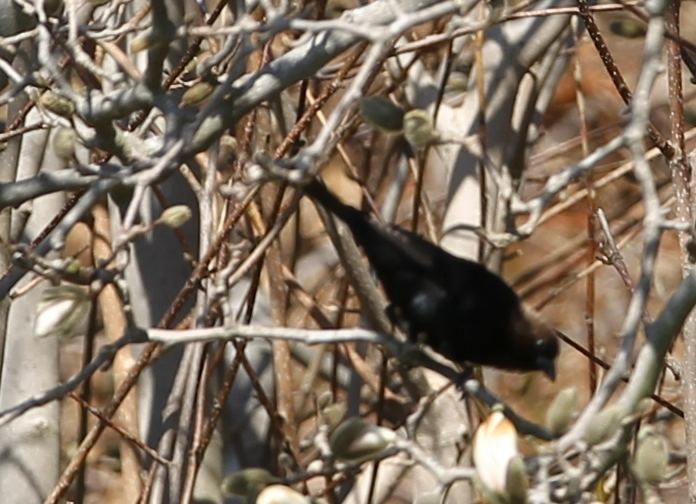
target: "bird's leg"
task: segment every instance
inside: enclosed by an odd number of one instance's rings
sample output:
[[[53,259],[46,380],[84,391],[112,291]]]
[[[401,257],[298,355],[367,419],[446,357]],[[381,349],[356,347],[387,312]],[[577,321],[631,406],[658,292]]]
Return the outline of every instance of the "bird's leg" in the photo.
[[[410,341],[415,342],[416,340],[413,336],[413,332],[411,327],[407,320],[402,316],[401,310],[394,305],[390,303],[385,309],[385,313],[390,321],[394,327],[399,329],[408,335]]]
[[[408,341],[419,344],[427,344],[427,336],[417,329],[415,325],[410,323],[402,314],[401,310],[392,304],[389,304],[386,309],[386,313],[392,324],[398,328],[407,335]]]
[[[399,325],[397,315],[397,310],[393,304],[388,304],[385,309],[385,313],[390,321],[394,327],[398,327]]]

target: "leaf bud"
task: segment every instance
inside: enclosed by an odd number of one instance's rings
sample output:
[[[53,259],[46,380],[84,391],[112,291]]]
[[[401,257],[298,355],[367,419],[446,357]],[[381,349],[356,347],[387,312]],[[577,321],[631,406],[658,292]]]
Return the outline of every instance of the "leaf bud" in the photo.
[[[427,111],[420,109],[414,109],[405,114],[403,122],[403,129],[405,138],[412,146],[416,150],[424,148],[437,139],[438,135],[434,128],[431,116]]]
[[[333,393],[329,390],[325,390],[325,391],[319,394],[316,399],[317,407],[320,410],[325,408],[334,403],[334,397]]]
[[[72,116],[75,111],[75,107],[72,101],[49,90],[47,90],[40,96],[39,101],[40,105],[57,115],[68,118]]]
[[[165,27],[156,24],[153,28],[144,33],[142,33],[133,39],[130,44],[130,49],[132,53],[136,53],[145,50],[161,48],[168,45],[174,39],[174,29],[167,24]]]
[[[192,218],[192,210],[185,204],[169,207],[162,212],[157,222],[174,229],[180,227]]]
[[[329,443],[333,453],[338,459],[358,463],[373,459],[386,449],[395,438],[394,432],[388,429],[370,424],[358,417],[351,417],[343,422],[335,429],[330,438]]]
[[[366,122],[382,130],[389,132],[397,132],[402,130],[404,122],[404,111],[386,98],[379,96],[369,96],[361,99],[359,105],[360,114]]]
[[[562,389],[555,397],[546,412],[545,423],[546,427],[554,436],[558,436],[566,432],[577,413],[578,399],[578,393],[576,387],[570,387]]]
[[[329,429],[333,429],[341,423],[345,416],[347,411],[347,406],[343,403],[334,403],[325,407],[320,410],[320,416],[323,423],[329,427]]]
[[[58,158],[66,162],[74,159],[76,146],[77,137],[76,133],[73,129],[64,127],[59,127],[55,132],[52,139],[52,146],[54,152]]]
[[[226,495],[247,496],[251,496],[255,495],[263,488],[270,484],[280,481],[268,471],[262,468],[246,468],[228,475],[222,482],[222,490]]]
[[[624,38],[631,39],[641,38],[645,36],[646,32],[646,25],[642,22],[638,20],[629,18],[619,19],[611,21],[609,25],[610,31],[619,36]]]
[[[526,503],[529,484],[526,470],[523,459],[518,455],[511,458],[507,467],[505,488],[507,500],[509,504],[522,504]]]
[[[654,485],[660,483],[664,477],[669,461],[669,455],[666,441],[663,436],[654,431],[652,427],[646,427],[641,430],[637,446],[632,465],[633,472],[638,480]]]
[[[601,411],[590,421],[584,436],[589,445],[595,445],[607,440],[620,428],[621,422],[625,415],[624,409],[616,403],[605,408]]]
[[[215,89],[215,87],[210,81],[200,81],[193,85],[184,92],[180,102],[180,106],[183,107],[196,105],[204,101],[207,97],[211,95]]]

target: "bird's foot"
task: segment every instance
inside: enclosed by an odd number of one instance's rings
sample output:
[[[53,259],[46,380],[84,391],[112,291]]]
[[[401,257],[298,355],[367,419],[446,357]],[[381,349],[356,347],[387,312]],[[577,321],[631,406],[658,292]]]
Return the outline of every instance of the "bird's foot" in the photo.
[[[416,342],[416,339],[413,337],[411,328],[407,321],[403,318],[401,310],[392,304],[389,304],[385,309],[385,313],[387,317],[392,324],[393,328],[397,328],[403,332],[408,335],[409,341]]]
[[[394,305],[392,304],[388,304],[385,309],[385,313],[390,322],[395,326],[398,326],[398,320],[397,311]]]

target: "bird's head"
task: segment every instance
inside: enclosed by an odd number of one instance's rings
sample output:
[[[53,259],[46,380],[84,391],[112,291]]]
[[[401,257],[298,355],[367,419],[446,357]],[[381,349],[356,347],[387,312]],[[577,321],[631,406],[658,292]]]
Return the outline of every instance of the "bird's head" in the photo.
[[[519,351],[519,360],[524,362],[525,370],[536,370],[544,372],[551,380],[555,380],[556,374],[555,361],[559,353],[559,344],[556,332],[541,319],[537,314],[526,307],[522,307],[519,319],[513,325],[512,330],[514,334],[515,345]]]
[[[559,352],[559,347],[557,338],[554,334],[547,336],[543,336],[536,339],[535,344],[535,348],[536,356],[535,360],[537,369],[543,372],[553,381],[555,381],[556,373],[555,364],[555,360]]]

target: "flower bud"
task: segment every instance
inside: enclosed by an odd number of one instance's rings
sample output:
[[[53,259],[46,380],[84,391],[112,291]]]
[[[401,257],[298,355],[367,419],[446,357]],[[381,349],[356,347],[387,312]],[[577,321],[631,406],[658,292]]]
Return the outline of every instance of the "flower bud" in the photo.
[[[52,145],[54,152],[58,158],[64,161],[69,161],[74,158],[77,138],[76,132],[72,128],[59,127],[55,132],[52,139]]]
[[[270,485],[263,489],[258,495],[255,500],[256,504],[311,504],[311,499],[288,487],[283,485]]]
[[[558,436],[564,433],[569,427],[576,415],[578,402],[578,393],[576,387],[569,387],[562,390],[556,395],[546,413],[545,424],[547,428],[553,435]]]
[[[144,33],[142,33],[133,39],[130,44],[130,49],[133,54],[144,50],[161,48],[169,44],[174,39],[174,28],[168,26],[162,27],[156,24],[153,28]]]
[[[231,172],[234,163],[238,158],[239,146],[237,140],[233,137],[229,135],[223,135],[220,139],[219,156],[217,164],[217,169],[226,172]]]
[[[382,130],[390,132],[396,132],[401,131],[404,121],[404,111],[389,100],[380,96],[369,96],[361,99],[359,105],[360,115],[370,124]]]
[[[329,429],[333,429],[338,426],[345,416],[347,411],[347,406],[343,403],[334,403],[325,407],[320,410],[320,417],[323,424],[327,425]]]
[[[318,410],[321,410],[325,408],[334,403],[334,394],[330,390],[326,390],[317,396],[316,401]]]
[[[68,118],[72,116],[75,111],[75,107],[72,101],[49,90],[48,90],[40,96],[39,101],[40,105],[57,115]]]
[[[457,93],[466,92],[468,89],[468,74],[460,72],[453,71],[450,76],[446,85],[446,91],[453,93]]]
[[[79,274],[79,273],[81,269],[81,264],[79,260],[75,259],[73,259],[65,268],[66,272],[70,274],[75,275]]]
[[[375,458],[389,446],[395,438],[394,432],[388,429],[370,424],[358,417],[351,417],[338,426],[332,434],[329,441],[332,452],[339,459],[356,463],[363,462]]]
[[[192,210],[186,205],[175,205],[164,210],[157,221],[158,222],[172,228],[179,228],[192,218]]]
[[[524,462],[519,455],[511,458],[508,464],[506,475],[506,483],[505,485],[507,501],[510,504],[522,504],[526,503],[529,483]]]
[[[434,128],[431,116],[427,111],[419,109],[414,109],[405,114],[403,122],[403,129],[405,138],[411,145],[416,150],[422,149],[437,139],[438,135]]]
[[[233,473],[229,475],[223,480],[222,487],[223,492],[227,495],[246,496],[251,496],[255,495],[263,488],[270,484],[278,481],[278,479],[265,469],[261,468],[248,468]]]
[[[631,39],[641,38],[645,36],[646,32],[646,25],[641,21],[630,18],[626,18],[624,19],[618,19],[610,22],[609,27],[610,31],[621,37]]]
[[[181,107],[196,105],[200,103],[213,93],[215,87],[211,82],[205,81],[200,81],[195,84],[185,91],[180,102]]]
[[[68,284],[46,288],[38,305],[34,328],[35,335],[39,338],[50,336],[56,336],[60,338],[67,338],[76,335],[90,307],[90,299],[86,290],[77,286]]]
[[[632,468],[637,479],[652,485],[655,485],[661,482],[668,466],[669,456],[667,444],[664,438],[650,427],[644,427],[639,436],[638,445],[633,459]]]
[[[519,440],[514,425],[499,411],[493,411],[478,428],[473,438],[473,460],[480,480],[486,490],[496,495],[507,495],[507,488],[508,470],[511,460],[519,456],[517,444]],[[511,479],[516,480],[518,475],[513,475]]]
[[[625,415],[623,408],[616,404],[607,407],[601,411],[590,421],[585,434],[585,439],[589,445],[595,445],[607,440],[620,428],[622,419]]]
[[[637,416],[645,416],[649,415],[652,410],[653,406],[653,399],[649,397],[645,397],[639,401],[635,406],[633,410],[633,414]]]

